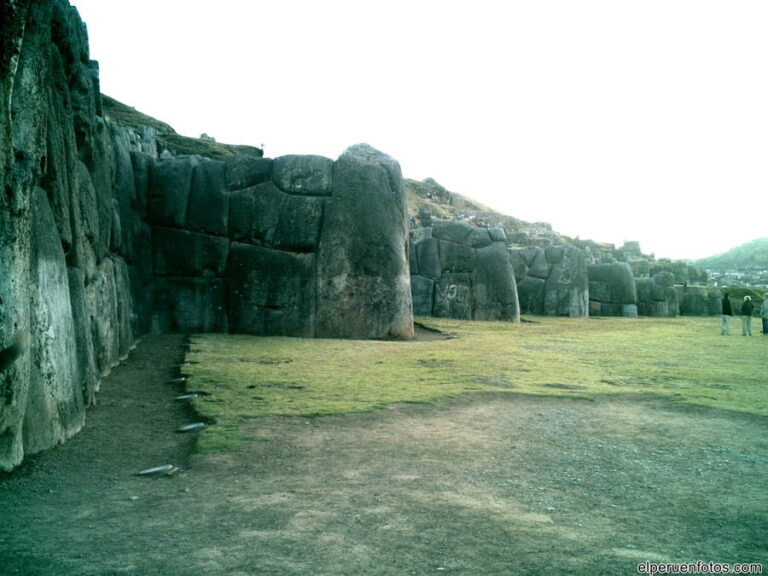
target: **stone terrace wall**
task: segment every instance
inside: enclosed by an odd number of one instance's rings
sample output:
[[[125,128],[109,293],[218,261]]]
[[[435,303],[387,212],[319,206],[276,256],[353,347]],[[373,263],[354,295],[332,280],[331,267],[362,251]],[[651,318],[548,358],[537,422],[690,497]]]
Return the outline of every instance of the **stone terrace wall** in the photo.
[[[3,2],[0,65],[0,333],[0,350],[19,336],[26,334],[29,344],[12,364],[0,371],[0,471],[15,467],[26,453],[33,453],[63,441],[82,428],[86,405],[94,400],[100,378],[127,354],[136,337],[138,325],[131,286],[134,272],[129,247],[124,241],[119,195],[131,193],[124,186],[133,182],[129,151],[120,149],[119,135],[99,116],[98,67],[89,60],[86,30],[75,11],[64,1],[29,1]]]
[[[152,329],[162,331],[227,331],[271,335],[410,339],[413,335],[410,293],[407,271],[406,228],[402,179],[398,162],[364,144],[350,147],[336,162],[321,156],[295,155],[269,159],[237,155],[224,162],[197,157],[179,157],[159,161],[151,167],[148,190],[148,216],[153,246]]]
[[[552,245],[545,248],[534,246],[511,249],[512,260],[518,282],[517,287],[522,313],[552,316],[588,317],[589,286],[587,272],[586,256],[584,250],[571,245]]]
[[[97,64],[89,59],[86,28],[67,0],[10,0],[1,4],[2,28],[0,47],[0,351],[12,350],[15,341],[21,353],[0,369],[0,470],[11,470],[27,455],[63,442],[84,426],[86,405],[94,402],[100,379],[128,353],[140,334],[149,330],[230,330],[261,334],[363,338],[411,338],[413,331],[407,256],[407,225],[402,177],[397,161],[363,144],[350,148],[335,162],[318,156],[288,156],[271,160],[250,156],[233,157],[225,162],[192,156],[160,159],[152,128],[130,130],[113,126],[103,117]]]
[[[413,308],[416,315],[482,320],[500,320],[519,321],[520,313],[514,271],[506,246],[506,237],[503,228],[482,228],[459,222],[443,220],[434,220],[432,226],[414,231],[410,245],[411,286],[413,293]]]

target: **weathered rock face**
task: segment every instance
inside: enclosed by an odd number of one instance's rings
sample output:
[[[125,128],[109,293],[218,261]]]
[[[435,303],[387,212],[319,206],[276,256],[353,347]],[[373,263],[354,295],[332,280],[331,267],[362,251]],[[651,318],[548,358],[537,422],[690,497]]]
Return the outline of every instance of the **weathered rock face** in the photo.
[[[651,278],[635,278],[636,283],[638,315],[656,317],[677,317],[679,313],[679,305],[677,292],[673,286],[675,279],[664,273],[660,273]]]
[[[545,248],[530,246],[511,250],[511,258],[518,280],[518,291],[522,313],[552,316],[586,317],[588,313],[588,283],[585,251],[571,245],[553,245]]]
[[[14,468],[24,456],[60,443],[83,427],[86,406],[94,402],[100,379],[128,353],[137,336],[146,330],[237,331],[261,334],[363,338],[410,338],[413,334],[402,177],[396,161],[365,145],[352,147],[336,162],[320,156],[286,156],[272,160],[254,156],[233,156],[225,161],[193,156],[161,156],[153,127],[115,127],[103,116],[97,64],[89,60],[86,29],[67,0],[17,0],[1,4],[0,61],[0,351],[27,333],[29,342],[8,366],[0,366],[0,471]]]
[[[465,319],[519,321],[520,314],[515,275],[505,243],[506,239],[503,229],[486,229],[455,221],[433,220],[432,226],[414,231],[411,238],[410,253],[411,284],[415,314],[419,315]]]
[[[606,264],[597,264],[588,266],[590,306],[591,315],[636,317],[638,313],[637,308],[637,290],[631,266],[626,261]]]
[[[98,387],[98,378],[127,353],[135,335],[129,272],[122,250],[125,246],[115,192],[124,193],[113,132],[96,113],[99,108],[95,65],[89,61],[86,31],[76,12],[63,0],[3,3],[2,51],[0,55],[0,216],[0,348],[4,348],[18,331],[29,332],[29,345],[11,366],[0,372],[0,470],[12,469],[25,455],[50,447],[77,432],[84,423],[84,408]],[[132,168],[123,182],[133,182]]]
[[[412,303],[409,276],[407,218],[402,176],[399,164],[393,159],[366,145],[357,145],[348,149],[335,163],[333,169],[332,197],[326,206],[317,256],[318,277],[317,300],[317,335],[322,337],[339,336],[353,338],[393,338],[408,339],[413,337]]]
[[[707,316],[720,315],[722,312],[722,296],[718,288],[678,286],[672,289],[676,291],[679,302],[679,313],[683,316]],[[734,306],[734,312],[738,314],[739,306]]]
[[[224,162],[195,157],[177,157],[156,161],[148,167],[148,216],[153,244],[152,329],[191,331],[227,330],[265,335],[315,336],[357,338],[412,338],[413,332],[404,222],[405,206],[399,165],[394,160],[368,146],[352,147],[335,162],[320,156],[287,156],[273,159],[234,156]]]

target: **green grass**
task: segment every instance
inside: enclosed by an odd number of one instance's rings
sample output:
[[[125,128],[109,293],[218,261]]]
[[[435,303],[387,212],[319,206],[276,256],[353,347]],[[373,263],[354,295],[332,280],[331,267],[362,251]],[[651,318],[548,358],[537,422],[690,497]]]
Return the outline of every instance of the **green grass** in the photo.
[[[224,160],[231,156],[241,154],[263,157],[263,149],[254,146],[225,144],[204,139],[188,137],[177,134],[171,126],[120,102],[102,93],[102,104],[104,113],[113,124],[124,127],[133,128],[140,126],[148,126],[157,129],[157,140],[164,144],[167,148],[180,155],[199,155],[218,160]]]
[[[434,403],[457,395],[489,391],[588,398],[603,394],[658,395],[682,402],[768,416],[768,336],[741,337],[737,320],[731,337],[719,336],[719,317],[667,319],[593,319],[537,318],[531,323],[474,322],[423,318],[425,324],[456,335],[454,339],[410,342],[309,339],[212,334],[193,336],[184,371],[191,377],[187,388],[209,394],[194,400],[197,412],[216,423],[201,436],[201,450],[234,450],[246,440],[239,427],[250,419],[272,416],[297,416],[310,417],[376,410],[396,402]]]

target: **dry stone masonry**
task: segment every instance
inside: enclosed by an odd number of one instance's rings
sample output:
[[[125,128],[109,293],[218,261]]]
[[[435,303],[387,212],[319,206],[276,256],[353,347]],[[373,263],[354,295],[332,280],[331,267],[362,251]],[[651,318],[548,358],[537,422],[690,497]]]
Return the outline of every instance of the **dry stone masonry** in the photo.
[[[414,313],[418,315],[464,319],[520,321],[520,313],[514,271],[506,246],[506,237],[503,228],[484,228],[472,226],[466,223],[443,220],[433,220],[431,226],[413,231],[410,247],[410,266]]]
[[[589,287],[585,251],[568,244],[566,245],[551,245],[544,248],[537,246],[518,247],[512,250],[512,260],[518,281],[517,287],[522,313],[553,316],[586,317],[588,313]]]
[[[691,271],[685,266],[645,259],[634,242],[619,250],[587,241],[556,242],[549,225],[534,225],[534,235],[503,227],[521,222],[509,217],[495,223],[467,212],[470,223],[434,216],[431,211],[456,198],[432,180],[412,185],[423,202],[417,213],[408,215],[401,167],[395,160],[365,144],[352,146],[336,160],[310,154],[263,158],[259,149],[216,144],[216,154],[194,155],[169,143],[166,124],[126,123],[114,101],[100,94],[98,64],[90,60],[87,32],[76,10],[65,0],[4,0],[0,8],[0,470],[12,470],[28,455],[65,441],[84,425],[86,407],[95,402],[100,380],[126,356],[141,334],[151,331],[225,331],[281,336],[412,339],[414,314],[478,320],[520,321],[520,312],[554,316],[719,314],[719,291],[688,287]],[[462,199],[454,208],[469,211],[472,203]],[[423,227],[408,232],[417,219]]]
[[[86,27],[66,0],[10,0],[1,4],[0,97],[0,351],[27,334],[29,343],[9,366],[0,367],[0,470],[11,470],[27,455],[65,441],[84,425],[86,406],[95,401],[100,379],[125,357],[141,334],[150,330],[233,331],[260,334],[357,338],[412,338],[413,328],[407,257],[407,220],[401,172],[397,161],[366,145],[351,146],[337,161],[318,156],[285,156],[271,160],[256,154],[217,159],[161,153],[157,131],[149,126],[124,127],[109,121],[103,110],[96,63],[89,59]]]

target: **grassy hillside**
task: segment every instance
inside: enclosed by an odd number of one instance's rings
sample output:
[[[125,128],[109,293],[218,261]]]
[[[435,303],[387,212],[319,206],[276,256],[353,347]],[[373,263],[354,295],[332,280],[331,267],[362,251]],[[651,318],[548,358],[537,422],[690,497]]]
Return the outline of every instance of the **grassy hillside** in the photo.
[[[405,185],[407,204],[412,226],[423,226],[429,218],[460,220],[464,220],[479,226],[500,227],[504,228],[509,239],[519,232],[528,232],[534,230],[544,230],[551,233],[551,226],[547,223],[531,223],[498,212],[464,195],[449,191],[432,179],[421,181],[406,178]]]
[[[722,254],[717,255],[696,261],[694,264],[701,267],[716,270],[763,270],[768,269],[768,238],[761,238],[742,245]]]
[[[193,138],[180,135],[169,125],[120,102],[106,95],[102,95],[102,103],[104,116],[117,126],[136,128],[140,126],[148,126],[157,130],[157,140],[161,146],[176,154],[183,155],[199,155],[215,159],[224,159],[235,154],[243,154],[263,157],[263,150],[257,147],[245,145],[235,145],[219,143],[208,139]]]

